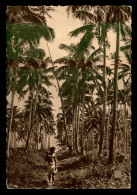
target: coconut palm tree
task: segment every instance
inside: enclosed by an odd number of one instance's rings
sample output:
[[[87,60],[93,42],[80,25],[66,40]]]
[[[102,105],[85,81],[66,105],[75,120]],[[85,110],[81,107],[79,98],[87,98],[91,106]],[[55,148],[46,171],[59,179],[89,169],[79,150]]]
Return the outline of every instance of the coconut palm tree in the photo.
[[[52,68],[47,68],[47,66],[46,61],[42,61],[37,59],[34,59],[32,60],[27,61],[28,68],[20,68],[19,74],[20,72],[21,77],[19,81],[22,85],[21,91],[27,93],[25,92],[29,92],[31,97],[31,101],[30,114],[29,119],[30,119],[29,123],[28,138],[27,136],[26,147],[26,151],[28,150],[29,142],[29,140],[33,126],[36,114],[38,98],[39,97],[39,93],[48,94],[46,88],[42,85],[51,86],[52,84],[50,80],[51,79],[54,77],[50,74],[48,73],[52,72]],[[32,109],[33,107],[33,111],[32,113]],[[35,105],[34,103],[35,101]],[[32,129],[31,127],[32,125]]]
[[[53,124],[51,124],[51,120],[48,119],[53,119],[52,108],[51,109],[52,103],[50,99],[49,101],[49,95],[50,93],[44,88],[40,88],[39,91],[38,97],[37,104],[36,103],[36,98],[33,99],[32,111],[33,113],[35,108],[35,113],[33,121],[33,127],[31,121],[31,131],[32,132],[28,131],[29,135],[29,141],[27,136],[28,143],[31,138],[33,134],[35,136],[35,140],[37,148],[38,149],[39,140],[40,136],[40,131],[42,126],[44,125],[47,128],[44,128],[46,133],[50,133],[54,132]],[[31,96],[25,103],[25,116],[27,119],[27,123],[30,124],[29,117],[28,117],[30,113],[31,107]],[[35,107],[35,103],[36,104],[36,110]],[[29,144],[27,143],[28,144],[28,148],[27,149],[29,148]],[[47,96],[46,94],[47,92]],[[42,137],[41,138],[42,140]]]
[[[18,86],[17,85],[17,69],[13,68],[13,63],[15,68],[16,67],[16,63],[14,63],[13,62],[12,67],[8,67],[6,76],[7,82],[7,96],[11,91],[11,108],[10,119],[8,131],[7,138],[7,157],[9,157],[9,150],[10,146],[11,132],[12,126],[13,116],[14,100],[17,87],[20,87]]]
[[[12,146],[14,149],[16,146],[16,137],[17,139],[16,135],[18,131],[20,128],[21,124],[20,122],[23,117],[23,114],[17,106],[13,106],[13,114],[12,129],[11,135],[10,146]],[[7,107],[7,128],[9,128],[10,120],[11,112],[11,108]]]
[[[76,68],[76,64],[75,60],[71,59],[70,60],[67,58],[61,58],[57,60],[53,63],[59,63],[63,64],[62,63],[66,64],[66,65],[57,69],[56,74],[59,76],[57,76],[59,80],[64,80],[66,76],[67,81],[66,83],[62,83],[64,84],[60,87],[60,91],[62,95],[62,99],[63,103],[64,106],[62,110],[63,110],[63,117],[64,115],[66,119],[66,111],[64,101],[65,99],[63,101],[63,93],[66,96],[67,94],[66,87],[68,86],[70,90],[68,91],[71,92],[72,98],[73,99],[70,99],[73,111],[74,113],[74,92],[73,88],[75,88],[76,87],[74,83],[76,82],[78,73],[78,69]],[[73,54],[72,49],[73,51],[75,46],[73,45],[68,46],[64,44],[61,44],[59,48],[62,49],[64,49],[70,52],[71,54],[69,55],[74,55],[74,52]],[[70,85],[67,85],[67,83],[71,83],[72,81],[74,85],[72,89],[71,91]],[[66,135],[66,139],[68,143],[68,133],[65,129]],[[72,144],[71,146],[69,142],[68,144],[67,144],[71,151],[72,146]],[[69,69],[69,66],[72,67],[70,66],[75,67]],[[74,79],[73,77],[72,75],[74,75]],[[73,74],[70,76],[68,75]],[[67,98],[68,96],[64,98]],[[65,88],[65,92],[64,90]],[[69,96],[70,97],[70,94]]]
[[[80,118],[78,114],[79,111],[77,109],[79,106],[82,107],[82,113],[81,117],[83,121],[82,120],[81,137],[81,152],[83,153],[84,146],[83,145],[84,120],[84,117],[83,117],[84,113],[85,99],[87,95],[83,95],[86,93],[87,94],[89,89],[91,85],[87,83],[86,82],[86,81],[90,82],[90,80],[95,80],[96,78],[96,84],[97,82],[99,87],[100,86],[98,82],[96,77],[97,75],[97,71],[92,66],[92,62],[95,61],[100,60],[99,49],[92,52],[94,53],[90,54],[87,47],[86,49],[85,47],[85,52],[83,48],[82,47],[80,51],[80,43],[76,44],[78,45],[71,44],[70,46],[63,44],[60,45],[60,49],[65,49],[70,54],[66,57],[64,57],[56,60],[54,63],[59,63],[65,65],[57,69],[58,78],[64,81],[61,87],[62,93],[62,94],[65,99],[64,98],[65,105],[68,105],[68,110],[69,110],[71,106],[71,110],[73,110],[72,114],[73,118],[73,143],[75,144],[70,144],[77,149],[78,138],[78,134],[77,129],[79,129],[79,124],[77,127],[76,118]],[[87,88],[85,92],[84,93],[85,87]],[[84,38],[82,38],[82,41],[84,41]]]
[[[12,72],[15,72],[14,68],[15,70],[14,64],[19,65],[19,60],[24,61],[24,50],[28,50],[34,48],[38,44],[40,39],[42,36],[46,39],[49,40],[54,37],[54,34],[53,29],[47,27],[45,19],[45,17],[43,17],[34,12],[32,13],[31,9],[27,6],[8,6],[6,11],[7,17],[7,61],[8,67],[10,63],[10,65],[13,70]],[[11,106],[13,106],[14,102],[14,95],[16,90],[15,89],[16,85],[14,83],[14,88],[12,92]],[[10,139],[10,134],[12,123],[12,111],[11,113],[11,120],[8,139],[9,141]],[[7,146],[7,158],[9,155],[9,144]],[[15,74],[13,80],[16,80]],[[45,29],[44,31],[45,27],[46,25],[46,31]],[[26,54],[25,52],[25,56],[26,58]],[[6,142],[8,143],[10,142],[8,141]],[[31,23],[34,22],[36,23]]]
[[[95,22],[98,23],[98,28],[97,26],[98,31],[97,35],[99,40],[99,46],[103,41],[104,49],[104,71],[103,75],[104,79],[103,84],[104,82],[104,95],[103,108],[103,112],[102,129],[102,136],[100,136],[103,137],[103,129],[105,126],[106,106],[106,75],[106,53],[105,55],[106,42],[105,40],[107,36],[106,35],[107,30],[105,29],[113,26],[114,26],[116,30],[116,26],[114,23],[115,20],[118,21],[118,19],[116,19],[119,7],[118,8],[114,6],[90,6],[68,6],[67,9],[68,14],[71,12],[74,17],[77,18],[81,19],[83,21],[87,24],[88,24],[91,22],[95,24]],[[121,8],[118,18],[119,17],[121,21],[127,20],[131,12],[129,5]],[[125,38],[125,29],[130,35],[130,31],[128,27],[129,26],[127,26],[121,22],[119,28],[121,31],[124,40]],[[102,138],[100,140],[100,148],[99,153],[101,153],[103,140]],[[123,53],[128,56],[127,57],[129,56],[129,53],[127,51]],[[122,15],[123,10],[124,10],[126,14]],[[85,28],[80,28],[81,32],[83,32],[83,29]],[[78,34],[78,30],[74,31]],[[102,34],[104,36],[101,36],[101,32]],[[125,51],[124,49],[123,47],[123,51]],[[115,8],[115,12],[114,10]]]
[[[54,132],[55,134],[54,123],[54,118],[52,113],[53,109],[51,108],[52,104],[51,100],[49,99],[51,95],[50,96],[50,92],[49,91],[47,96],[45,96],[45,92],[40,90],[39,93],[38,99],[36,112],[36,116],[35,118],[37,126],[38,126],[37,131],[37,149],[38,147],[40,131],[40,124],[43,124],[43,127],[45,127],[43,130],[45,129],[45,136],[46,134],[48,135],[49,133],[49,136],[53,134]],[[43,138],[41,135],[41,139],[43,140]]]
[[[110,27],[111,26],[107,23],[106,22],[106,10],[107,6],[94,6],[96,7],[90,6],[69,6],[67,7],[67,11],[68,13],[72,12],[72,15],[76,18],[78,18],[85,21],[87,23],[89,23],[87,25],[73,31],[72,34],[73,36],[77,36],[77,35],[86,31],[85,36],[87,40],[87,43],[90,44],[90,41],[93,33],[92,33],[90,28],[92,27],[92,29],[96,29],[94,33],[98,39],[99,47],[101,48],[102,46],[100,45],[103,45],[103,66],[104,64],[103,73],[103,82],[104,88],[103,101],[103,113],[102,124],[100,140],[99,155],[102,153],[103,141],[104,132],[106,127],[105,128],[106,114],[106,106],[107,96],[106,77],[106,46],[108,45],[107,36],[107,32]],[[94,24],[96,23],[97,25]]]
[[[131,14],[131,7],[129,6],[110,6],[109,9],[107,16],[107,19],[106,19],[108,23],[115,23],[116,25],[116,45],[115,62],[114,80],[114,88],[113,111],[113,124],[112,128],[110,144],[109,159],[109,163],[113,163],[114,161],[114,141],[116,125],[117,115],[117,94],[118,86],[117,88],[118,82],[118,77],[119,59],[120,41],[120,34],[121,24],[128,20],[130,18]]]

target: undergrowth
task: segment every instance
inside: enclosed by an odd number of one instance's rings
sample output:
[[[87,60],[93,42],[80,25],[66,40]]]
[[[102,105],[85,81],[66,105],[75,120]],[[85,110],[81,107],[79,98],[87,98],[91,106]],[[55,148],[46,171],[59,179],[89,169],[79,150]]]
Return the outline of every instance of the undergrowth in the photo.
[[[130,188],[131,178],[131,165],[130,158],[124,158],[120,161],[116,160],[116,163],[112,165],[108,165],[106,157],[98,157],[90,151],[86,156],[77,155],[75,154],[71,154],[67,151],[57,151],[58,164],[58,171],[56,175],[56,188],[61,189],[75,189],[79,188],[102,189],[116,188],[117,189],[126,188]],[[12,150],[10,156],[10,157],[7,161],[7,186],[10,188],[47,188],[47,183],[46,179],[47,177],[47,165],[44,158],[47,151],[31,151],[27,154],[22,150]],[[114,178],[114,171],[116,170],[121,171],[122,175],[121,178]]]

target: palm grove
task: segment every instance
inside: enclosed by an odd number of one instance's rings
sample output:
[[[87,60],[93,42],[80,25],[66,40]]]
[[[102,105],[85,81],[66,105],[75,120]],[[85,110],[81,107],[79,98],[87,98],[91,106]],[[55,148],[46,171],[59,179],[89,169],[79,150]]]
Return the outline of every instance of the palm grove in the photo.
[[[54,42],[55,34],[54,29],[48,26],[47,21],[47,17],[51,18],[55,8],[48,6],[8,6],[6,11],[7,19],[7,23],[6,27],[7,33],[7,79],[7,96],[10,95],[10,102],[7,102],[7,157],[9,157],[11,148],[24,147],[26,152],[32,149],[43,149],[50,146],[50,135],[56,134],[58,140],[61,147],[66,146],[72,152],[84,155],[86,152],[98,148],[98,156],[107,155],[109,163],[113,163],[117,154],[120,153],[125,154],[130,151],[131,141],[131,111],[130,113],[131,102],[131,28],[128,22],[131,18],[131,7],[127,6],[66,6],[66,14],[72,14],[74,21],[76,17],[83,22],[83,26],[70,32],[69,36],[79,39],[78,43],[68,45],[61,43],[59,49],[67,51],[68,55],[53,61],[48,42]],[[58,113],[56,122],[53,112],[51,97],[50,86],[54,86],[54,80],[56,80],[58,92],[61,104],[61,113]],[[111,46],[109,40],[109,31],[113,31],[116,41],[116,46],[115,53],[111,52]],[[49,55],[43,50],[38,47],[42,36],[46,41]],[[20,101],[24,101],[24,109],[19,109],[15,104],[15,98],[16,94]],[[119,81],[123,83],[123,88],[119,90],[118,85]],[[121,54],[123,55],[127,63],[122,63]],[[44,144],[48,138],[48,146]],[[98,46],[93,46],[96,40]],[[20,140],[21,144],[17,145]],[[82,38],[78,38],[80,34]]]

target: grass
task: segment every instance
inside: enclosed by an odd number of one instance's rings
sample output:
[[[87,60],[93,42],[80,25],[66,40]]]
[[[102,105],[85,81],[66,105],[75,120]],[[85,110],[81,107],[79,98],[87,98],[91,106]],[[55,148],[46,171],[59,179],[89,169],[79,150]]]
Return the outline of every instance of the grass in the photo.
[[[43,172],[46,171],[46,165],[43,158],[42,157],[42,153],[44,157],[44,151],[39,152],[31,151],[30,153],[26,154],[25,153],[23,150],[19,150],[17,151],[11,151],[11,155],[9,160],[7,162],[7,184],[12,187],[14,185],[19,187],[20,188],[27,188],[40,187],[44,186],[44,182],[47,180],[44,178],[43,177]],[[37,184],[38,182],[38,186]],[[40,183],[42,184],[39,184]]]
[[[75,189],[79,188],[83,189],[84,188],[97,189],[108,188],[106,189],[114,188],[118,189],[125,188],[130,188],[131,176],[131,172],[130,168],[131,166],[130,159],[123,159],[120,163],[118,162],[112,166],[108,165],[106,157],[99,158],[91,151],[85,156],[78,155],[74,154],[72,155],[67,151],[57,151],[58,165],[58,171],[56,175],[56,188],[61,189]],[[47,188],[47,181],[46,183],[47,175],[47,167],[44,159],[46,151],[31,151],[26,155],[23,150],[16,150],[11,152],[10,158],[7,162],[7,184],[9,188],[39,188]],[[114,178],[114,170],[119,170],[123,173],[121,179]]]

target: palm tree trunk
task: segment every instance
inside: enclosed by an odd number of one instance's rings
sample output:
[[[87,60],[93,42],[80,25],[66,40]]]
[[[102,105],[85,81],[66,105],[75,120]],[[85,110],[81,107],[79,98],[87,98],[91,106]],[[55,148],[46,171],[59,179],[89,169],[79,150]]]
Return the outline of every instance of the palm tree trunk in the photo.
[[[79,154],[79,119],[80,121],[79,116],[79,104],[77,107],[77,130],[76,143],[76,149]]]
[[[17,146],[16,141],[17,143],[16,138],[16,131],[14,131],[13,134],[14,139],[14,143],[13,148],[16,148]]]
[[[116,152],[117,154],[117,133],[115,131],[115,151],[114,156]]]
[[[84,139],[83,135],[84,129],[84,114],[85,100],[85,89],[84,89],[82,101],[82,120],[81,133],[81,154],[84,155]]]
[[[120,127],[120,131],[121,141],[121,145],[122,151],[124,149],[125,145],[124,146],[125,143],[124,142],[123,133]],[[117,120],[117,127],[119,130],[119,124]]]
[[[120,39],[120,35],[119,28],[120,24],[121,23],[117,22],[117,28],[116,43],[116,50],[115,63],[114,78],[114,96],[113,103],[114,101],[113,106],[113,120],[112,125],[111,136],[110,143],[109,158],[109,162],[110,164],[114,162],[114,148],[115,132],[116,127],[117,115],[117,95],[118,91],[117,93],[118,89],[118,75],[119,59],[119,55]]]
[[[37,122],[37,150],[39,150],[39,136],[40,124],[41,123]]]
[[[32,129],[34,125],[34,121],[36,117],[36,111],[38,99],[38,84],[36,87],[36,95],[34,107],[33,112],[31,118],[31,127],[29,131],[27,140],[26,145],[26,153],[28,149],[29,147],[28,148],[29,140],[31,136]],[[33,99],[33,94],[32,97]],[[33,100],[32,99],[32,101],[33,101]],[[31,110],[32,110],[32,109],[31,108]]]
[[[55,77],[57,83],[59,95],[61,102],[63,115],[64,125],[64,130],[66,134],[66,140],[68,148],[71,150],[71,146],[69,142],[67,128],[66,118],[65,114],[65,110],[62,94],[60,88],[60,86],[59,81],[56,75],[54,70],[53,69],[53,73]],[[51,59],[52,66],[54,66],[52,59],[50,50],[48,45],[48,41],[47,43],[47,47],[49,52],[49,55]]]
[[[75,113],[75,109],[74,107],[73,116],[73,121],[72,125],[73,129],[73,148],[74,152],[76,148],[75,147],[75,133],[76,125],[75,127],[76,122],[75,119],[76,121],[75,115],[76,117]]]
[[[104,63],[103,74],[103,78],[104,88],[103,103],[103,110],[102,123],[100,131],[100,137],[99,146],[99,150],[98,155],[101,155],[103,148],[104,135],[106,127],[106,123],[105,125],[106,119],[106,107],[107,97],[107,93],[106,78],[106,30],[105,23],[102,28],[104,29],[102,30],[103,36],[103,47],[104,45],[103,51],[104,49],[103,54]]]
[[[74,105],[75,93],[77,90],[78,80],[78,76],[77,78],[78,74],[76,74],[75,77],[75,81],[72,93],[72,101],[73,113],[72,128],[72,150],[77,150],[77,106]]]
[[[78,149],[78,131],[79,133],[78,126],[78,117],[79,113],[78,106],[76,107],[75,116],[75,149],[77,153],[79,152]]]
[[[12,124],[13,118],[13,112],[14,100],[15,94],[15,90],[13,89],[11,97],[11,110],[10,121],[8,134],[7,139],[8,137],[7,142],[7,158],[9,158],[9,151],[10,147],[11,135]]]
[[[33,99],[33,94],[31,94],[31,102],[29,116],[29,127],[27,137],[25,151],[27,152],[29,148],[29,141],[32,127],[32,113]]]
[[[50,149],[50,133],[48,133],[48,149]]]
[[[79,134],[78,136],[79,132],[79,105],[76,105],[75,112],[75,121],[76,125],[75,126],[75,148],[77,153],[79,153],[78,147],[78,143],[79,137],[78,139]],[[79,75],[80,70],[79,68],[77,72],[76,70],[75,83],[75,88],[77,94],[78,89]],[[74,98],[74,89],[73,91],[73,100]]]
[[[124,152],[126,152],[126,121],[125,116],[126,106],[124,102],[123,107],[123,133],[124,147]]]
[[[11,148],[14,148],[14,138],[12,137],[14,137],[12,132],[11,132],[10,145]]]
[[[110,105],[108,103],[108,114],[107,127],[107,157],[109,153],[109,125],[110,111]]]

